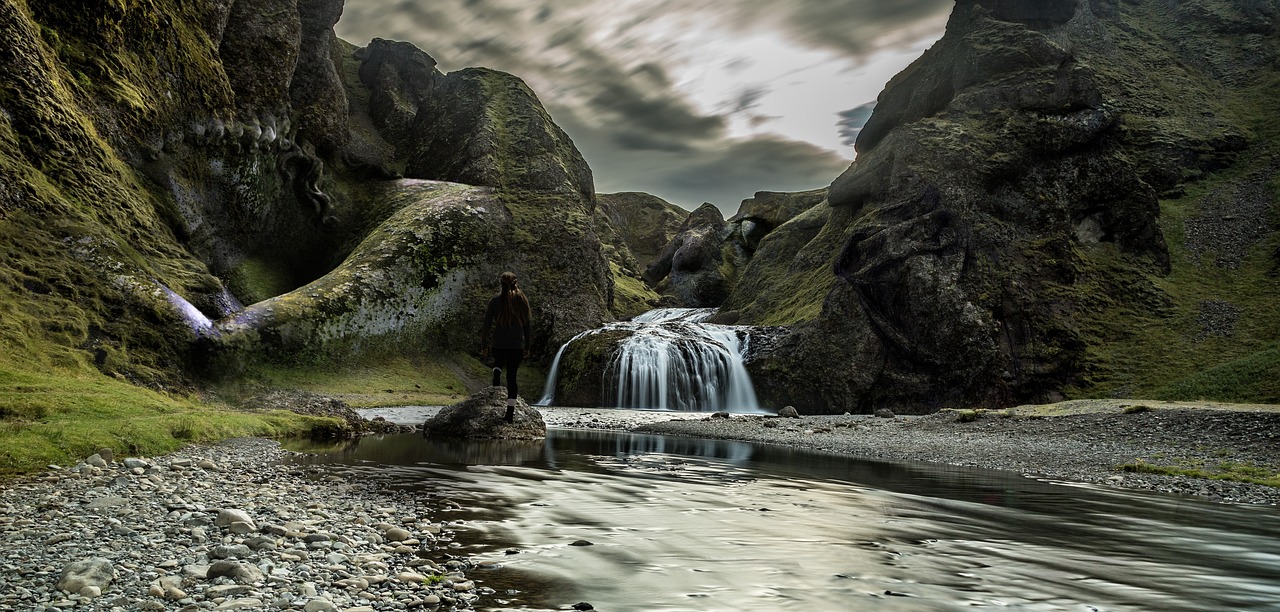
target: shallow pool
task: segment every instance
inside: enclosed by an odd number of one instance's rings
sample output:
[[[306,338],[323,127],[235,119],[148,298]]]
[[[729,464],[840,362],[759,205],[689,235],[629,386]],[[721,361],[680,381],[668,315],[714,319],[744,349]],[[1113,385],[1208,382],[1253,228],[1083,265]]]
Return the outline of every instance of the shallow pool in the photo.
[[[369,437],[336,452],[304,457],[299,462],[331,464],[333,472],[460,502],[462,509],[442,509],[434,519],[458,521],[458,554],[496,563],[496,569],[471,571],[468,576],[496,591],[478,600],[477,609],[564,609],[583,601],[602,611],[703,610],[1280,610],[1280,511],[1273,507],[1230,506],[1183,498],[1038,481],[1007,473],[921,464],[883,463],[747,443],[595,431],[551,430],[545,442],[470,442],[426,440],[417,435]]]

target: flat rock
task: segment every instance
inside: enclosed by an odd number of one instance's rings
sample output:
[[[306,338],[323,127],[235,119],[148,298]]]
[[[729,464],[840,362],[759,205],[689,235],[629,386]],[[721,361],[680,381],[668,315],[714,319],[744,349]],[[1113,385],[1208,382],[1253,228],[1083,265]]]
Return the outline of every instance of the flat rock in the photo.
[[[546,427],[540,413],[526,404],[523,399],[517,399],[512,423],[505,422],[507,392],[504,387],[490,386],[459,403],[444,408],[436,415],[424,423],[424,437],[446,437],[480,439],[545,439]]]

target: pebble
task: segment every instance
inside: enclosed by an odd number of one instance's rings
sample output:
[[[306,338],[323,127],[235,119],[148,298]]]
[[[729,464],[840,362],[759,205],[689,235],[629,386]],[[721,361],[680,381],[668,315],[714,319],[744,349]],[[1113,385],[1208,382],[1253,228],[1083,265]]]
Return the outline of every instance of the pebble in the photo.
[[[212,446],[192,446],[171,455],[147,459],[118,457],[105,448],[72,468],[51,466],[48,472],[5,483],[0,496],[0,612],[46,611],[129,612],[136,610],[170,610],[188,612],[267,609],[358,612],[433,608],[438,611],[473,608],[480,589],[461,572],[473,564],[456,558],[450,526],[429,520],[441,506],[412,493],[380,489],[373,484],[328,478],[323,468],[303,468],[277,462],[289,453],[267,439],[239,439]],[[433,573],[450,561],[450,579],[432,584],[423,572]],[[375,520],[386,525],[379,533],[367,526]],[[408,549],[404,554],[393,554],[394,546]]]

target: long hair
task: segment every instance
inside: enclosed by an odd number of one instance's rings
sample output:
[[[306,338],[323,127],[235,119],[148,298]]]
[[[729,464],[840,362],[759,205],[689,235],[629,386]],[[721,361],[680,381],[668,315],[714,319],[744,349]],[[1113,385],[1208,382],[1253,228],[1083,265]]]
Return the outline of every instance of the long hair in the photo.
[[[500,281],[502,290],[495,319],[499,327],[513,327],[522,326],[528,323],[529,305],[528,299],[519,287],[516,275],[511,272],[503,272],[500,277]]]

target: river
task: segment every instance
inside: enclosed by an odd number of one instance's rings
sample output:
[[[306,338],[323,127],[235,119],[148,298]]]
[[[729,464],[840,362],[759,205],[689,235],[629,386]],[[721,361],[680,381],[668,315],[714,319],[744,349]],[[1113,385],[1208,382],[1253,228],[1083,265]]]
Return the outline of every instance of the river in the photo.
[[[471,570],[469,577],[494,590],[476,603],[481,610],[564,610],[581,601],[605,611],[692,610],[1130,610],[1280,610],[1280,513],[1273,507],[1229,506],[1185,498],[1038,481],[1008,473],[924,464],[883,463],[765,445],[611,432],[551,429],[545,442],[427,441],[418,435],[368,437],[338,452],[304,456],[296,461],[326,464],[340,476],[379,481],[441,499],[438,520],[450,520],[458,534],[456,553],[493,568]]]

